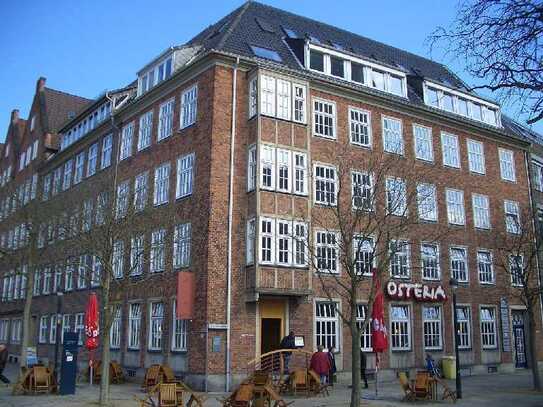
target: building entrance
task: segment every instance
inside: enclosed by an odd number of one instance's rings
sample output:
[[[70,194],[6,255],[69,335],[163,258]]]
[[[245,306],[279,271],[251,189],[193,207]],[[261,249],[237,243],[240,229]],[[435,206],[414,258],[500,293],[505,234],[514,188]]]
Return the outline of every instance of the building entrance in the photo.
[[[286,305],[284,300],[263,300],[259,303],[260,313],[260,355],[274,350],[279,349],[279,345],[282,338],[285,334],[286,320]]]
[[[512,312],[512,323],[514,336],[515,356],[515,368],[527,368],[526,347],[526,343],[524,325],[524,312]]]

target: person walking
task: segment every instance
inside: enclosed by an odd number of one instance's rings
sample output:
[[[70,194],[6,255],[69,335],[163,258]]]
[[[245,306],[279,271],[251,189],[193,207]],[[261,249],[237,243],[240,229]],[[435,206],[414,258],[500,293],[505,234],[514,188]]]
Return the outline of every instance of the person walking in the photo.
[[[3,383],[8,384],[10,383],[9,379],[2,374],[5,367],[7,363],[8,355],[8,351],[6,346],[2,344],[1,346],[0,344],[0,379]]]
[[[368,385],[366,373],[366,355],[361,349],[360,354],[360,360],[361,374],[361,378],[364,382],[364,388],[368,389]]]
[[[289,334],[282,339],[279,345],[280,349],[296,349],[295,340],[295,335],[294,331],[290,331]],[[292,352],[283,352],[284,358],[284,372],[285,374],[289,374],[289,364],[292,354]]]
[[[326,384],[331,367],[329,355],[323,351],[324,349],[323,345],[318,345],[317,351],[312,355],[310,363],[310,369],[312,370],[320,376],[321,384]]]
[[[332,386],[335,380],[335,374],[337,371],[335,357],[335,349],[333,346],[328,349],[328,354],[330,362],[330,368],[328,380],[329,385]]]

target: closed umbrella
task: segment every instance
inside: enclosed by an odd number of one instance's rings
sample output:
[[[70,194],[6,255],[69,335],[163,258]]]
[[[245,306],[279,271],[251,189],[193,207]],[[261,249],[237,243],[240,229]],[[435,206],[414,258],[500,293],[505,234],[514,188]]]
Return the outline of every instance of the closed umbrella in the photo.
[[[387,329],[384,320],[384,298],[379,279],[375,278],[376,272],[374,269],[375,289],[376,295],[373,303],[371,328],[372,346],[376,356],[376,381],[375,388],[376,396],[377,398],[378,388],[377,375],[379,367],[379,354],[385,351],[388,347]]]
[[[94,350],[98,347],[99,341],[98,342],[99,328],[99,318],[98,303],[96,293],[92,292],[89,297],[85,313],[85,336],[86,334],[85,346],[89,353],[90,379],[90,383],[92,386],[93,370],[93,362]]]

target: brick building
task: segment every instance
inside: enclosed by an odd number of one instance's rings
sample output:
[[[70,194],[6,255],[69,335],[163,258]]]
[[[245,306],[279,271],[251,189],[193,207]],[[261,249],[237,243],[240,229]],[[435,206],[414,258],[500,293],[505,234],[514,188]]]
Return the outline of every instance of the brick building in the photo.
[[[441,286],[450,297],[449,277],[458,279],[461,364],[475,372],[526,367],[525,338],[512,337],[512,319],[523,320],[523,307],[510,294],[512,281],[492,262],[493,233],[506,230],[512,234],[522,209],[531,207],[527,163],[531,142],[495,103],[475,95],[445,66],[349,32],[254,2],[248,2],[183,45],[167,49],[138,72],[137,82],[91,101],[47,89],[40,79],[27,123],[13,114],[0,165],[2,177],[0,243],[8,254],[25,252],[27,229],[13,220],[26,204],[41,208],[60,202],[59,212],[39,224],[36,245],[53,247],[54,255],[43,256],[30,267],[24,257],[2,267],[2,301],[0,311],[0,338],[14,355],[19,355],[24,289],[31,274],[34,283],[29,346],[36,346],[39,359],[52,359],[58,335],[67,330],[82,331],[83,309],[90,289],[101,292],[92,277],[101,268],[92,253],[81,253],[77,260],[92,269],[90,280],[64,256],[58,230],[64,218],[76,225],[72,240],[85,231],[83,218],[95,219],[101,194],[73,205],[84,187],[112,178],[115,204],[154,211],[151,223],[141,220],[144,230],[117,244],[113,260],[119,283],[109,345],[114,357],[133,375],[141,376],[146,365],[168,362],[179,375],[200,388],[221,389],[226,381],[243,378],[248,361],[274,348],[289,329],[305,337],[305,349],[312,350],[319,344],[336,347],[338,371],[351,369],[350,334],[337,313],[346,306],[340,297],[329,299],[320,281],[331,281],[340,270],[338,234],[315,226],[336,201],[339,182],[354,183],[339,193],[363,199],[365,191],[399,184],[405,196],[424,189],[431,192],[424,201],[426,211],[406,199],[404,214],[416,223],[387,267],[387,281]],[[384,371],[421,367],[426,351],[436,358],[453,353],[451,302],[433,303],[388,297],[385,306],[391,346],[382,358]],[[412,184],[397,171],[377,186],[364,166],[374,156],[392,156],[425,174],[424,184]],[[175,308],[177,273],[193,273],[196,287],[192,320],[176,319]],[[349,155],[352,163],[347,180],[340,178],[339,152]],[[438,242],[425,242],[424,235],[439,227],[448,231]],[[371,368],[374,361],[367,331],[360,342]],[[370,277],[360,292],[358,315],[363,315]],[[370,267],[363,247],[358,255],[361,268]],[[55,92],[54,101],[40,102],[47,92]],[[391,203],[383,198],[375,204],[378,211]],[[63,293],[57,321],[58,291]],[[318,271],[308,256],[317,257]],[[23,205],[13,205],[21,194]]]

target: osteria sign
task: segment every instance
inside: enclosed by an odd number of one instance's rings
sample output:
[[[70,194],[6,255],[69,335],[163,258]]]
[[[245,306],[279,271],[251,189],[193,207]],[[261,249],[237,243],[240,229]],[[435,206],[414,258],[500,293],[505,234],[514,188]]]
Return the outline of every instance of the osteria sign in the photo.
[[[417,283],[408,283],[392,281],[389,281],[386,286],[386,294],[391,298],[401,300],[407,300],[412,299],[423,302],[446,302],[447,297],[443,288],[441,285],[433,286]]]

